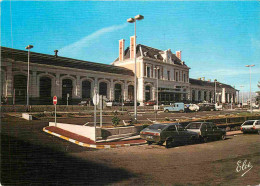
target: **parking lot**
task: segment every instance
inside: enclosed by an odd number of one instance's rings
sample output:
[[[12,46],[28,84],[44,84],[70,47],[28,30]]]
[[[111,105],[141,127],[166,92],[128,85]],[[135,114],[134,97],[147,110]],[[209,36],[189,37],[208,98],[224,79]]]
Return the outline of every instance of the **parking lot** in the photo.
[[[9,117],[2,118],[1,147],[1,183],[4,185],[15,185],[19,184],[28,185],[48,184],[59,185],[105,185],[110,184],[115,185],[119,184],[126,185],[219,185],[256,185],[260,183],[259,177],[260,167],[260,137],[256,134],[251,134],[232,136],[228,137],[225,141],[213,141],[206,143],[187,145],[166,149],[162,146],[156,145],[145,145],[113,149],[95,150],[97,149],[84,148],[42,132],[42,128],[48,123],[40,120],[32,121],[26,121],[19,118]],[[246,166],[242,168],[242,164],[246,159]]]

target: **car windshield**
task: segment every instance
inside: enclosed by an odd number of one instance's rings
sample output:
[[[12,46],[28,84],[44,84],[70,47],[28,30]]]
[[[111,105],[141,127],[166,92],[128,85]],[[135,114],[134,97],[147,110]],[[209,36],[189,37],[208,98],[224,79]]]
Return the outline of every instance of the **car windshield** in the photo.
[[[254,121],[247,121],[242,125],[253,125]]]
[[[199,129],[201,124],[202,123],[190,123],[187,128],[190,129]]]
[[[154,124],[152,126],[151,124],[148,128],[150,129],[157,130],[163,130],[166,126],[167,125],[158,124]]]

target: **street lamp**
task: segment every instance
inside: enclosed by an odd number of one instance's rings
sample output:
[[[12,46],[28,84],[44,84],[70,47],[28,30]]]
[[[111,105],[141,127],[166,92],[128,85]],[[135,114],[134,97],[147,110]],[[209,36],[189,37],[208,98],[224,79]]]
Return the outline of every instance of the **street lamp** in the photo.
[[[134,52],[134,58],[135,62],[134,69],[134,75],[135,73],[134,82],[135,86],[134,87],[134,113],[135,123],[137,120],[137,82],[136,67],[136,20],[140,20],[144,19],[144,16],[140,15],[136,15],[135,18],[131,18],[127,19],[127,22],[131,23],[135,23],[134,30],[135,28],[134,32],[135,34],[134,38],[135,36]]]
[[[157,93],[156,98],[157,96],[156,103],[156,109],[155,114],[156,112],[155,116],[155,120],[157,120],[157,115],[158,105],[159,93],[159,89],[158,91],[159,87],[159,80],[158,82],[159,76],[159,72],[160,68],[158,67],[156,67],[154,68],[156,73],[157,73]]]
[[[29,82],[30,78],[29,80],[30,76],[29,69],[30,53],[30,49],[34,48],[33,47],[33,45],[29,45],[25,48],[28,49],[28,69],[27,84],[27,111],[29,111]]]
[[[252,67],[256,66],[253,64],[251,65],[247,65],[244,67],[249,67],[250,75],[250,111],[252,114],[252,102],[251,89],[251,67]]]
[[[215,91],[214,102],[216,105],[216,87],[217,79],[214,80],[215,86]]]
[[[243,106],[243,91],[242,91],[244,86],[241,85],[240,88],[241,88],[242,98],[241,103],[242,101],[242,108]]]

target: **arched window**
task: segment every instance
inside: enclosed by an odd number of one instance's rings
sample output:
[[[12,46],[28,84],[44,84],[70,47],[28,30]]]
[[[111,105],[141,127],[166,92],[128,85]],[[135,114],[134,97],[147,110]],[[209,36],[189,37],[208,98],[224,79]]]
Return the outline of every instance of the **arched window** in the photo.
[[[99,83],[99,94],[107,97],[107,83],[106,82],[103,82]]]
[[[71,79],[63,79],[62,82],[62,99],[65,100],[67,99],[67,95],[69,95],[69,99],[73,98],[72,97],[73,84]]]
[[[201,101],[201,91],[198,91],[198,101]]]
[[[134,100],[134,86],[133,85],[129,85],[128,88],[128,99],[132,101]]]
[[[46,98],[51,97],[51,91],[52,85],[51,78],[47,77],[41,77],[40,80],[40,98]]]
[[[87,80],[83,81],[82,82],[82,99],[91,98],[91,82]]]
[[[16,103],[21,101],[21,102],[25,103],[24,101],[26,100],[27,94],[27,76],[23,75],[15,75],[14,78],[14,83],[15,97],[15,101]]]
[[[151,87],[147,85],[145,88],[145,101],[149,101],[151,98]]]
[[[122,89],[121,84],[115,84],[115,88],[114,92],[115,98],[114,96],[115,100],[114,98],[115,101],[120,101],[122,93]]]

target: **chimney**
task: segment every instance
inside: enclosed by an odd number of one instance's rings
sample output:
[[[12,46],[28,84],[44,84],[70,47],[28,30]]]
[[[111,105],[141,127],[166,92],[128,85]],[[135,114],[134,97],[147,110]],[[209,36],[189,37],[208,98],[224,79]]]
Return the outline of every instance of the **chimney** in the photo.
[[[55,56],[56,58],[58,55],[58,50],[54,50]]]
[[[176,51],[176,55],[181,61],[181,52],[183,51]]]
[[[119,61],[123,61],[124,59],[124,52],[125,48],[124,50],[125,45],[125,41],[126,40],[122,39],[120,40],[119,41]]]
[[[134,55],[135,51],[135,36],[131,36],[130,39],[130,59],[134,59],[135,55],[134,57],[135,53]]]

